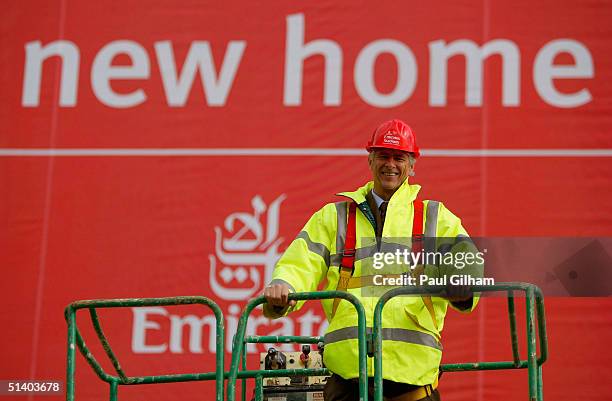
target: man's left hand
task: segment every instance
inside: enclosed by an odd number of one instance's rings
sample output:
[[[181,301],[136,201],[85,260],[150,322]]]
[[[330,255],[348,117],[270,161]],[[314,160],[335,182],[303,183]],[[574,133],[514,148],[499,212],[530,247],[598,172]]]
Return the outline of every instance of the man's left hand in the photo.
[[[470,286],[464,285],[447,285],[443,297],[452,302],[464,302],[470,300],[473,296]]]

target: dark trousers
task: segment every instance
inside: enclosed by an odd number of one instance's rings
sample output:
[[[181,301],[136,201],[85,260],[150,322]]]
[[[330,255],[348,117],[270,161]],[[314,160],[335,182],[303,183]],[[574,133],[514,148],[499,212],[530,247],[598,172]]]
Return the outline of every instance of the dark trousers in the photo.
[[[324,389],[324,401],[359,401],[359,386],[357,378],[348,380],[344,379],[338,375],[334,374],[327,380]],[[419,387],[403,383],[399,383],[387,380],[383,380],[383,397],[393,398],[402,395]],[[437,389],[421,400],[426,401],[440,401],[440,396]],[[371,398],[373,395],[373,379],[369,377],[369,392]]]

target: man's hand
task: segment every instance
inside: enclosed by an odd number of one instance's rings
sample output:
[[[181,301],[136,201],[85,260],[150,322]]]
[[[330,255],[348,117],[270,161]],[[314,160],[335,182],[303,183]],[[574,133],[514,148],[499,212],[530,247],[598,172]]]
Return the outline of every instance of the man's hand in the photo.
[[[288,296],[291,291],[289,287],[285,284],[272,284],[265,287],[263,294],[267,301],[267,305],[271,308],[267,308],[264,303],[264,315],[272,318],[279,316],[276,316],[282,314],[287,307],[292,307],[296,305],[296,301],[294,300],[289,301]]]
[[[471,287],[467,285],[447,285],[445,291],[444,290],[445,295],[443,297],[452,302],[464,302],[470,300],[473,296],[471,291]]]

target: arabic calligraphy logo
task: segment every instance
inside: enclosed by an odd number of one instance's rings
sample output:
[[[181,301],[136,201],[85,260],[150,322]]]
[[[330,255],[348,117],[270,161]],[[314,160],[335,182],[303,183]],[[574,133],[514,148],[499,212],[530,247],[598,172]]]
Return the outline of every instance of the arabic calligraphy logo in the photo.
[[[228,237],[224,237],[224,232],[221,227],[215,226],[215,255],[209,255],[210,267],[210,281],[213,292],[218,296],[227,300],[245,300],[262,290],[263,284],[270,281],[274,266],[280,255],[278,248],[283,241],[283,237],[278,237],[279,231],[279,218],[280,206],[287,195],[282,194],[267,206],[260,195],[253,196],[251,203],[254,213],[239,212],[233,213],[225,218],[224,227]],[[247,289],[239,285],[245,283],[249,278],[252,283]],[[217,274],[217,265],[220,261],[220,270]],[[261,222],[265,216],[265,227]],[[263,270],[263,279],[260,271]]]

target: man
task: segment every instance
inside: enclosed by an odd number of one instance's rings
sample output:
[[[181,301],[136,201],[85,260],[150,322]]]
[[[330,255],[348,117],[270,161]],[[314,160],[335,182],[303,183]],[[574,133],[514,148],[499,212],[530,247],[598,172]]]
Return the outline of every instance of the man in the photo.
[[[264,305],[264,314],[274,319],[299,309],[304,302],[287,301],[290,292],[316,291],[320,282],[326,281],[326,290],[346,290],[360,299],[366,310],[367,326],[371,328],[373,321],[373,311],[378,298],[366,291],[376,284],[372,279],[376,273],[387,273],[391,270],[372,268],[376,253],[397,251],[405,242],[414,253],[422,243],[422,236],[452,239],[446,250],[468,238],[460,220],[439,202],[416,200],[420,186],[408,183],[408,177],[414,175],[415,163],[419,153],[414,134],[410,127],[400,120],[391,120],[380,125],[374,132],[366,148],[369,152],[368,161],[373,180],[355,191],[340,193],[349,200],[328,204],[314,214],[277,263],[271,282],[263,291],[268,303]],[[448,304],[461,311],[470,311],[475,307],[477,299],[472,297],[467,287],[448,288],[445,297],[413,296],[392,298],[383,309],[383,390],[385,398],[394,401],[439,400],[437,386],[441,356],[440,336]],[[325,385],[324,396],[326,401],[358,400],[358,377],[357,316],[352,305],[344,300],[323,300],[322,305],[329,323],[325,338],[324,363],[333,374]],[[426,274],[432,274],[432,266],[402,266],[415,280]],[[368,357],[368,375],[373,376],[373,359]],[[442,242],[434,242],[437,250]],[[351,226],[355,231],[351,240]]]

